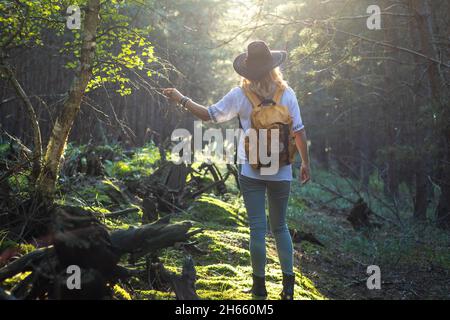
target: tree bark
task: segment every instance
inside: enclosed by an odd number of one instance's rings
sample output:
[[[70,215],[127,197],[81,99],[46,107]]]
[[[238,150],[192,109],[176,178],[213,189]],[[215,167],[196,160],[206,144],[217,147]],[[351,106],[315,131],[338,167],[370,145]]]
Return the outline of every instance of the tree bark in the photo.
[[[436,179],[441,189],[441,193],[438,206],[436,211],[439,225],[445,227],[450,227],[450,167],[449,163],[450,159],[450,127],[447,119],[450,118],[448,107],[442,100],[442,92],[443,83],[437,63],[427,62],[426,69],[429,83],[431,103],[439,107],[441,121],[437,131],[438,151],[438,171],[436,175]],[[421,44],[421,50],[423,54],[433,58],[438,57],[433,42],[433,26],[431,6],[429,0],[411,0],[410,4],[415,16],[418,27],[418,32]]]
[[[384,47],[384,55],[387,59],[383,60],[384,68],[384,80],[385,96],[384,111],[387,136],[387,145],[388,149],[387,156],[387,189],[387,194],[395,198],[398,198],[399,190],[399,166],[398,166],[396,153],[397,137],[396,124],[397,116],[396,111],[398,109],[391,106],[398,105],[398,95],[394,88],[396,88],[398,81],[398,74],[396,71],[396,61],[398,58],[398,51],[391,47]],[[384,43],[394,44],[398,43],[398,35],[395,29],[395,22],[393,17],[389,15],[383,15],[384,29]],[[385,7],[389,7],[391,5],[391,1],[385,1]]]
[[[60,160],[64,152],[71,129],[75,119],[80,109],[81,101],[92,75],[92,67],[95,55],[95,48],[96,44],[95,40],[98,26],[100,21],[99,15],[100,7],[100,0],[89,0],[86,9],[85,21],[83,27],[80,64],[68,93],[68,97],[63,106],[62,111],[55,121],[47,147],[44,159],[44,164],[38,179],[38,190],[43,199],[52,200],[59,171]]]

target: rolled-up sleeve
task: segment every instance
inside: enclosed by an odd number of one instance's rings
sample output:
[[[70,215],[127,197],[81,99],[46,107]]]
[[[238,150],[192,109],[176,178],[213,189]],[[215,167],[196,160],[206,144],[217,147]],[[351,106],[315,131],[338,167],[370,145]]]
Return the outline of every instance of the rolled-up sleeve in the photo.
[[[239,110],[239,106],[237,102],[237,94],[240,89],[239,87],[235,87],[228,92],[221,100],[214,104],[208,107],[208,111],[210,118],[213,122],[218,123],[224,122],[232,119],[238,115]]]
[[[302,120],[301,115],[299,104],[295,93],[291,88],[287,89],[291,92],[290,99],[288,106],[293,122],[293,132],[296,132],[301,130],[304,129],[304,125]]]

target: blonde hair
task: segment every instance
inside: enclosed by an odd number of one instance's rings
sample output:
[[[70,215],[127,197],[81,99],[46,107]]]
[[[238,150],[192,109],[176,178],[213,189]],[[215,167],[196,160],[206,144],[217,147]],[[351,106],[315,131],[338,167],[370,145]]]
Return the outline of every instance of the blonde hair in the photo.
[[[241,86],[249,88],[253,92],[259,96],[263,98],[272,98],[275,92],[277,87],[287,88],[288,84],[284,79],[279,67],[273,69],[262,78],[258,80],[250,80],[243,77],[241,80]]]

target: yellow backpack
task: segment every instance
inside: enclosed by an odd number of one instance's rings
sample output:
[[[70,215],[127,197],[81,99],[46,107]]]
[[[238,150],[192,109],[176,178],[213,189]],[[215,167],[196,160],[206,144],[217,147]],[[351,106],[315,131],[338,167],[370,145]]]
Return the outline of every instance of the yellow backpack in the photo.
[[[257,143],[250,143],[249,136],[245,136],[245,152],[248,160],[250,161],[250,153],[256,154],[257,159],[256,163],[250,163],[254,169],[258,169],[270,166],[270,164],[262,164],[260,161],[258,146],[260,146],[259,129],[267,129],[267,135],[266,144],[261,143],[262,147],[266,149],[265,154],[271,157],[271,130],[275,129],[279,130],[279,150],[278,154],[280,167],[289,164],[293,163],[296,152],[296,147],[295,140],[292,129],[292,119],[287,106],[281,105],[281,98],[286,88],[278,86],[272,100],[262,100],[246,86],[242,88],[252,105],[251,120],[251,126],[256,132]]]

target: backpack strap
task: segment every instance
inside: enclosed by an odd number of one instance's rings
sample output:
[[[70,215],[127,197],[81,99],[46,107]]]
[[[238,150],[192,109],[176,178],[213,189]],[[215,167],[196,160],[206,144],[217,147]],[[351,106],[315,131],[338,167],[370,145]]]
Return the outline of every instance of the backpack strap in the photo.
[[[243,86],[241,87],[245,94],[247,98],[248,98],[251,103],[253,108],[254,108],[258,107],[261,103],[260,99],[259,99],[255,93],[254,93],[249,89],[245,86]]]
[[[282,96],[285,90],[285,88],[281,86],[277,86],[277,88],[274,95],[273,100],[276,104],[280,105]]]
[[[253,108],[260,106],[262,102],[258,96],[247,87],[243,86],[241,87],[247,97],[250,101],[252,105]],[[286,88],[279,86],[278,85],[272,100],[277,104],[280,104],[282,96]]]

